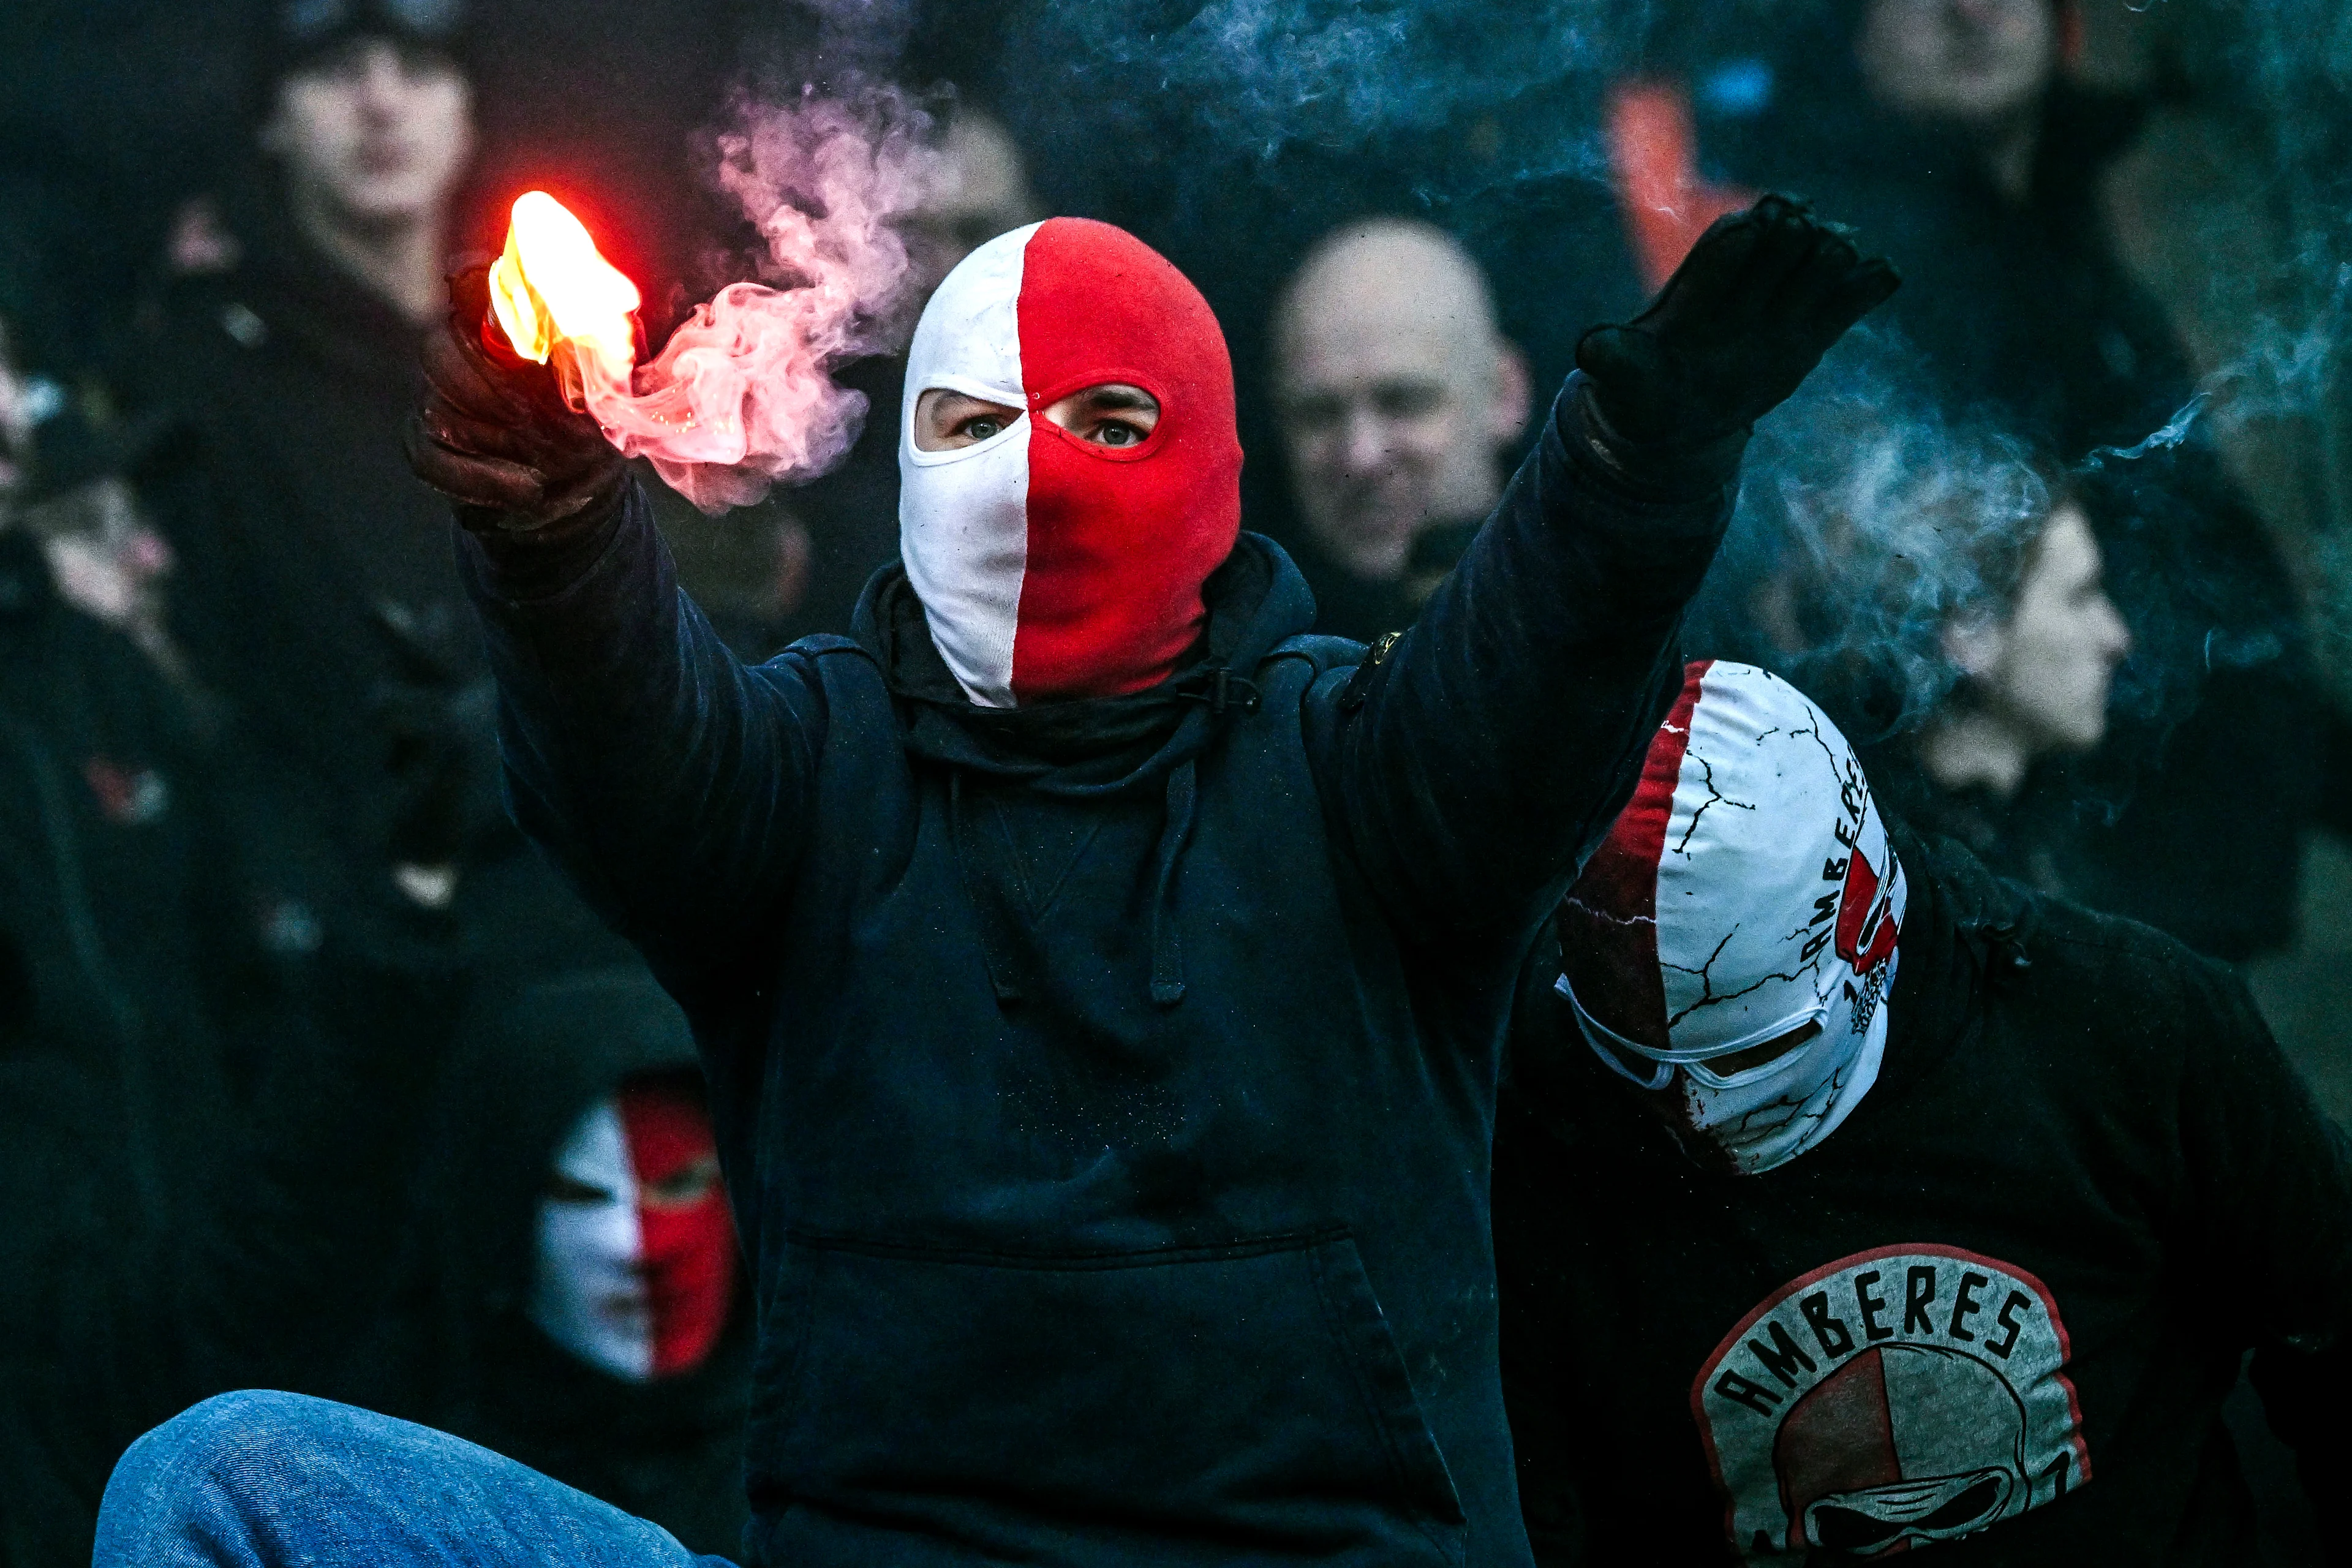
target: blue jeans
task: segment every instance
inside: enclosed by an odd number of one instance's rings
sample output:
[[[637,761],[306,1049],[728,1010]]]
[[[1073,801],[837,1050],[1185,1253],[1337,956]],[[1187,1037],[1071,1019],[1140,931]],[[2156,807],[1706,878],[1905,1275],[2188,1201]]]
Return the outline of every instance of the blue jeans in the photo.
[[[483,1448],[440,1432],[346,1405],[289,1394],[247,1391],[210,1398],[140,1438],[119,1462],[103,1498],[92,1568],[329,1568],[418,1564],[453,1568],[729,1568],[725,1559],[690,1554],[667,1531]]]

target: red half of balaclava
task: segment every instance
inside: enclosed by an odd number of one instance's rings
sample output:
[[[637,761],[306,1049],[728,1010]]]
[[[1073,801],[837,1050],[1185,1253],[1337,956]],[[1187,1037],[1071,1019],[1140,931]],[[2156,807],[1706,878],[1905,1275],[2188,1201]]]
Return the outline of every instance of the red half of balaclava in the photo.
[[[1204,581],[1230,555],[1239,530],[1241,462],[1230,361],[1221,330],[1204,299],[1171,264],[1127,232],[1096,221],[1058,218],[998,237],[968,257],[932,298],[911,345],[901,438],[901,554],[942,657],[973,701],[996,706],[1137,692],[1167,678],[1202,633]],[[1045,418],[1045,409],[1071,394],[1106,383],[1138,385],[1160,403],[1160,423],[1146,440],[1124,448],[1092,444]],[[912,439],[919,395],[938,386],[1022,408],[1022,416],[992,439],[947,452],[921,452]]]
[[[695,1190],[681,1198],[669,1197],[664,1190],[699,1171],[715,1169],[715,1141],[707,1110],[697,1089],[672,1079],[652,1078],[631,1080],[618,1096],[618,1106],[637,1181],[637,1206],[642,1243],[641,1263],[650,1312],[652,1375],[660,1377],[696,1368],[709,1355],[725,1326],[733,1291],[736,1254],[730,1211],[721,1183],[688,1183]]]

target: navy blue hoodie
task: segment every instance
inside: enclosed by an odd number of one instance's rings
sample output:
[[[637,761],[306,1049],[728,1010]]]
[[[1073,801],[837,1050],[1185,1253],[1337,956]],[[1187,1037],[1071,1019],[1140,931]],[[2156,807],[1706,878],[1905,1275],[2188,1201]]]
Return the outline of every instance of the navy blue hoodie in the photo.
[[[748,1452],[751,1559],[778,1565],[1155,1563],[1527,1563],[1496,1363],[1487,1171],[1501,1037],[1515,972],[1538,928],[1625,797],[1647,739],[1679,683],[1678,618],[1719,537],[1728,493],[1647,501],[1615,487],[1589,455],[1572,388],[1479,540],[1410,633],[1376,662],[1356,644],[1307,637],[1313,601],[1279,549],[1248,534],[1206,588],[1211,619],[1197,658],[1168,683],[1136,696],[1003,711],[972,707],[953,689],[895,567],[868,588],[856,640],[811,638],[756,669],[739,666],[677,588],[640,492],[555,572],[523,542],[463,544],[499,679],[515,810],[653,965],[695,1025],[761,1314]]]

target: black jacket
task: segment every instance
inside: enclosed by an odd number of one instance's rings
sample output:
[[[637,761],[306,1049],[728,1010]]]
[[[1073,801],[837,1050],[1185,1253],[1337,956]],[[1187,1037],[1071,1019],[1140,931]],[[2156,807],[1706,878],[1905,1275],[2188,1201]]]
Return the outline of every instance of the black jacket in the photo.
[[[417,328],[291,232],[276,227],[254,237],[248,260],[234,274],[184,280],[166,298],[156,336],[125,369],[134,400],[177,423],[139,477],[174,551],[173,627],[203,677],[236,706],[251,739],[352,803],[382,788],[388,743],[370,696],[405,676],[375,616],[388,604],[441,636],[450,658],[482,674],[479,652],[462,636],[462,591],[451,565],[445,507],[406,468],[399,434],[421,391]]]
[[[1719,535],[1725,499],[1646,505],[1586,470],[1571,397],[1466,561],[1385,664],[1361,668],[1357,645],[1301,638],[1310,603],[1287,559],[1252,535],[1213,579],[1201,661],[1138,697],[1006,711],[974,709],[948,682],[900,575],[869,588],[858,641],[808,641],[756,670],[737,667],[677,594],[638,496],[562,571],[525,573],[517,544],[468,545],[504,700],[510,786],[520,817],[651,961],[695,1025],[761,1316],[748,1451],[754,1561],[772,1564],[1294,1561],[1524,1563],[1496,1363],[1486,1168],[1502,1025],[1526,943],[1628,791],[1642,745],[1675,687],[1678,612]]]
[[[2334,1488],[2347,1454],[2338,1411],[2352,1384],[2341,1335],[2352,1323],[2352,1155],[2282,1057],[2237,981],[2158,932],[1994,880],[1955,844],[1896,836],[1911,890],[1880,1080],[1836,1132],[1787,1166],[1743,1179],[1704,1172],[1593,1058],[1548,986],[1527,986],[1496,1149],[1496,1217],[1507,1381],[1528,1520],[1539,1563],[1728,1562],[1728,1535],[1752,1562],[1847,1561],[1787,1548],[1791,1516],[1861,1556],[1892,1544],[1904,1520],[1935,1538],[1934,1561],[1954,1564],[2239,1563],[2252,1552],[2251,1506],[2219,1415],[2250,1347],[2304,1395],[2270,1412],[2318,1484]]]
[[[122,367],[130,398],[165,429],[134,476],[173,547],[170,616],[198,678],[227,712],[249,792],[269,802],[257,832],[324,920],[374,893],[350,885],[399,858],[458,866],[456,910],[477,953],[509,947],[500,962],[514,972],[556,973],[573,962],[565,950],[595,936],[594,923],[511,826],[499,804],[493,689],[451,546],[446,503],[407,470],[400,433],[422,390],[419,329],[293,231],[282,217],[255,216],[245,263],[227,275],[181,279],[163,300],[151,337]]]
[[[205,714],[126,637],[58,600],[35,541],[0,531],[0,1562],[14,1568],[87,1563],[100,1492],[121,1450],[143,1430],[207,1394],[256,1384],[328,1390],[340,1346],[380,1303],[383,1276],[373,1270],[397,1223],[400,1156],[411,1153],[436,1009],[453,991],[457,960],[441,921],[402,906],[381,876],[382,898],[320,906],[313,884],[256,832],[272,810]]]
[[[350,1351],[382,1308],[432,1061],[429,1046],[449,1024],[434,1012],[452,992],[449,949],[436,921],[394,919],[361,941],[348,921],[331,931],[305,965],[297,994],[281,1003],[254,1090],[234,1108],[190,1095],[146,1110],[69,1047],[25,1048],[0,1058],[0,1563],[8,1568],[70,1568],[89,1562],[100,1493],[118,1457],[142,1432],[208,1394],[255,1385],[345,1394]],[[167,1044],[194,1053],[203,1037],[180,1036]]]
[[[2103,443],[2129,447],[2162,425],[2187,398],[2195,380],[2189,358],[2162,307],[2130,274],[2116,253],[2097,194],[2108,168],[2133,145],[2145,116],[2141,103],[2058,79],[2046,95],[2022,199],[1997,187],[1979,145],[1967,134],[1914,121],[1874,104],[1854,56],[1855,9],[1839,6],[1794,23],[1771,42],[1773,88],[1762,104],[1728,114],[1700,101],[1696,130],[1708,163],[1736,183],[1759,190],[1797,190],[1861,226],[1905,273],[1905,287],[1876,321],[1878,331],[1896,331],[1918,361],[1922,384],[1903,390],[1937,398],[1954,415],[1987,407],[2001,426],[2073,458]]]
[[[752,1334],[746,1292],[712,1354],[694,1371],[639,1385],[578,1361],[529,1320],[541,1208],[552,1160],[583,1115],[635,1074],[698,1068],[684,1018],[642,967],[622,952],[614,967],[485,991],[460,1029],[415,1158],[416,1194],[404,1216],[407,1258],[371,1360],[380,1384],[365,1402],[471,1439],[667,1529],[692,1551],[723,1554],[736,1551],[746,1515],[741,1485],[741,1441]]]

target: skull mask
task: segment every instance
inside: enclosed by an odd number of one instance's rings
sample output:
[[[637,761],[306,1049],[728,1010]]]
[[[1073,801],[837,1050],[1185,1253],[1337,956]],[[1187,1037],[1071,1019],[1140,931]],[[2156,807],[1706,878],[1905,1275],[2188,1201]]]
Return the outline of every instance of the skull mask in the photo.
[[[1874,1083],[1887,1028],[1883,999],[1893,977],[1907,891],[1861,766],[1842,734],[1795,688],[1754,667],[1705,660],[1691,666],[1682,696],[1651,746],[1635,795],[1563,905],[1559,921],[1565,970],[1557,988],[1572,1005],[1587,1042],[1611,1068],[1644,1089],[1674,1095],[1676,1125],[1696,1154],[1748,1175],[1785,1163],[1831,1134]],[[1789,1047],[1758,1061],[1758,1048],[1786,1038]]]

